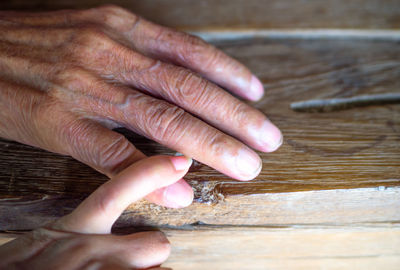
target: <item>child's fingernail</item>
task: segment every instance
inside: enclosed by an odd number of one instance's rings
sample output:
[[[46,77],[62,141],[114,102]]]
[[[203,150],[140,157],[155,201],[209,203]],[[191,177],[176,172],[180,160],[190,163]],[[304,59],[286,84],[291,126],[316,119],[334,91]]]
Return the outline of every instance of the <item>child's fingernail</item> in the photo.
[[[180,171],[188,169],[190,167],[192,163],[192,159],[185,156],[171,156],[170,159],[172,163],[176,170],[176,171]]]

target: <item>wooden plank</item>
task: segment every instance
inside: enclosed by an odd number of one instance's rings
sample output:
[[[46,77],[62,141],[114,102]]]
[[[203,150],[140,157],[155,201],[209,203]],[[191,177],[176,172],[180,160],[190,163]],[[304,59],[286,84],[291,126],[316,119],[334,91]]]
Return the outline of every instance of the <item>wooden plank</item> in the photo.
[[[261,0],[249,0],[245,1],[237,0],[167,0],[61,0],[57,1],[45,0],[12,0],[0,2],[0,9],[16,9],[43,10],[67,8],[84,8],[113,3],[129,9],[155,22],[182,29],[246,28],[255,28],[259,29],[272,28],[282,29],[289,28],[295,29],[304,28],[321,28],[398,29],[400,24],[400,2],[396,0],[354,0],[350,1],[342,0],[311,0],[307,1],[299,0],[283,0],[279,1]]]
[[[358,227],[352,228],[339,226],[331,228],[252,228],[242,227],[198,230],[192,231],[166,231],[173,246],[171,258],[164,264],[176,270],[184,269],[306,269],[398,269],[400,262],[400,227],[378,228]]]
[[[120,219],[118,226],[122,227],[131,224],[148,225],[153,226],[172,225],[179,226],[189,224],[246,225],[270,225],[313,224],[347,224],[371,222],[384,222],[389,221],[400,222],[400,187],[383,189],[376,188],[358,189],[330,190],[299,192],[261,194],[228,196],[224,199],[220,199],[210,205],[197,203],[180,210],[158,207],[143,201],[130,207]]]
[[[397,269],[400,264],[400,228],[347,228],[343,227],[329,228],[239,228],[214,228],[206,230],[186,231],[166,231],[173,246],[172,255],[165,265],[175,269],[320,269],[380,269]]]
[[[243,198],[250,194],[284,193],[316,190],[374,188],[397,187],[400,183],[400,105],[373,106],[329,113],[312,114],[295,112],[290,109],[291,102],[309,99],[340,97],[400,91],[400,47],[396,41],[340,40],[335,39],[315,40],[299,39],[283,40],[257,38],[253,39],[223,42],[217,45],[250,67],[262,80],[267,90],[265,98],[254,105],[269,116],[283,131],[285,142],[280,150],[272,154],[261,154],[263,161],[263,170],[257,179],[248,183],[235,181],[199,163],[186,178],[196,188],[196,199],[199,202],[212,204],[235,195]],[[99,174],[71,159],[15,143],[1,140],[0,145],[0,208],[16,210],[2,224],[25,225],[30,228],[45,220],[64,214],[107,179]],[[130,139],[147,154],[172,153],[167,148],[134,136]],[[201,217],[193,221],[219,222],[212,219],[219,214],[212,211],[212,207],[195,204],[190,215]],[[151,217],[151,224],[162,224],[164,210],[148,206],[146,212],[141,212],[143,223],[156,211],[158,215]],[[255,205],[260,202],[258,196],[247,196],[246,203]],[[239,203],[227,213],[246,211],[244,204]],[[366,213],[366,220],[374,220],[374,216],[379,215],[379,211]],[[399,208],[386,200],[393,199],[393,195],[381,199],[388,205]],[[382,219],[390,217],[398,220],[397,212],[392,215],[382,215]],[[225,223],[235,222],[234,216],[228,216]],[[269,216],[257,221],[260,225],[269,220]],[[32,219],[25,217],[27,210]],[[256,211],[253,216],[248,216],[257,220]],[[176,216],[171,216],[168,222],[173,221]],[[336,201],[342,201],[340,195]]]
[[[209,269],[249,269],[253,270],[264,269],[397,269],[400,264],[400,228],[398,224],[371,225],[371,224],[362,226],[292,226],[278,228],[270,227],[239,227],[198,226],[176,229],[162,229],[166,234],[172,245],[172,254],[164,266],[173,268],[174,270]],[[12,239],[16,235],[0,234],[0,244]]]
[[[169,209],[151,204],[144,200],[128,208],[118,221],[115,227],[120,228],[131,226],[179,226],[191,224],[232,225],[274,225],[335,224],[375,223],[388,222],[400,222],[400,187],[394,188],[374,188],[331,190],[279,193],[228,196],[224,199],[219,198],[212,204],[201,203],[197,202],[184,209]],[[29,230],[40,226],[55,219],[55,217],[61,216],[72,210],[72,205],[77,204],[80,200],[66,201],[59,198],[46,198],[42,200],[19,202],[4,199],[0,203],[0,230]]]

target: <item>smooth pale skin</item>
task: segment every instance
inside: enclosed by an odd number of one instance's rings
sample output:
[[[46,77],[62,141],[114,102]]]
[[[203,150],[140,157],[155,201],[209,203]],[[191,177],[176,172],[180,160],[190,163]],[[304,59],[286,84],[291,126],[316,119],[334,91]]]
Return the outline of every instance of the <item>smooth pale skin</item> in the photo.
[[[122,236],[110,235],[112,225],[128,205],[137,201],[155,190],[175,183],[186,174],[191,164],[191,159],[185,157],[155,156],[137,162],[132,165],[101,186],[85,200],[70,214],[47,226],[26,234],[0,247],[0,269],[30,269],[34,270],[59,269],[75,270],[80,269],[165,269],[157,267],[166,260],[170,252],[170,245],[166,237],[160,232],[143,232]]]
[[[146,156],[121,135],[111,130],[117,127],[125,127],[212,167],[221,172],[239,180],[251,180],[259,174],[262,164],[260,158],[253,149],[271,153],[282,144],[282,135],[278,128],[269,121],[264,114],[231,95],[228,91],[240,97],[251,100],[260,100],[264,92],[261,82],[244,66],[211,45],[196,37],[154,24],[115,5],[85,10],[67,10],[43,13],[0,12],[0,137],[39,147],[54,152],[69,155],[103,173],[111,178],[134,162],[142,159]],[[165,206],[178,208],[190,205],[194,191],[182,180],[146,196],[149,201]]]

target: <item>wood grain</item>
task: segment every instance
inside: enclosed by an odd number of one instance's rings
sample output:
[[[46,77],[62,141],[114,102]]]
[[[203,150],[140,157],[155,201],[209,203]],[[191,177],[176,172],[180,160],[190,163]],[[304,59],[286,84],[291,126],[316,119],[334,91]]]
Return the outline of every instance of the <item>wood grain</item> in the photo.
[[[273,28],[282,29],[288,28],[293,29],[311,28],[315,29],[326,28],[389,29],[399,29],[400,21],[400,2],[396,0],[327,0],[323,1],[317,0],[283,0],[279,1],[263,0],[151,0],[62,0],[55,1],[47,0],[10,0],[0,2],[0,9],[51,10],[65,8],[86,8],[93,7],[103,4],[116,4],[129,9],[155,22],[182,29],[248,28],[269,29]]]
[[[263,170],[257,179],[248,183],[235,181],[199,163],[186,177],[196,190],[196,204],[187,211],[171,211],[145,204],[140,211],[133,208],[124,215],[125,220],[139,224],[152,225],[173,224],[177,225],[201,222],[212,224],[245,224],[253,222],[257,224],[286,223],[290,220],[280,219],[283,214],[293,218],[292,222],[307,223],[334,222],[313,214],[314,219],[305,211],[301,210],[318,203],[320,212],[333,206],[323,199],[334,195],[336,202],[347,201],[356,208],[346,208],[349,212],[342,215],[339,210],[334,213],[341,222],[399,220],[399,201],[395,199],[397,189],[386,188],[400,186],[400,105],[374,106],[321,114],[296,113],[290,109],[290,103],[301,100],[329,98],[400,91],[400,47],[395,41],[329,40],[276,40],[265,38],[257,38],[248,40],[220,41],[217,45],[250,67],[262,80],[267,90],[266,98],[253,105],[265,113],[282,129],[285,139],[283,147],[274,154],[261,154],[263,161]],[[0,141],[0,214],[8,213],[0,224],[0,229],[29,229],[70,211],[86,196],[107,179],[70,158],[57,155],[12,142]],[[318,190],[325,191],[320,197],[312,195],[313,200],[299,200],[298,217],[292,216],[286,210],[281,213],[283,205],[275,208],[263,203],[276,196],[277,200],[289,204],[291,200],[287,193]],[[146,154],[168,153],[172,151],[138,136],[126,134]],[[353,191],[329,194],[329,189],[353,189],[371,188],[357,199],[351,200]],[[356,214],[358,203],[371,212]],[[382,199],[372,200],[368,207],[369,198],[375,197],[374,193],[385,194]],[[267,194],[263,198],[252,194]],[[261,212],[255,211],[256,206],[260,208]],[[390,214],[382,210],[387,209]]]

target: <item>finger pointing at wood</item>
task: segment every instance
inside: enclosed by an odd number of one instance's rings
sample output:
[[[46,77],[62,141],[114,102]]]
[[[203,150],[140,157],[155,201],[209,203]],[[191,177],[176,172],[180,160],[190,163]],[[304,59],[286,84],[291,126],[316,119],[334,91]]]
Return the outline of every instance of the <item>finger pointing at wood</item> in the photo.
[[[183,156],[176,156],[172,157],[166,156],[155,156],[140,161],[132,165],[123,171],[114,178],[101,186],[84,201],[70,214],[57,221],[56,227],[63,230],[84,233],[95,233],[99,234],[106,233],[110,233],[113,224],[121,214],[128,206],[156,190],[174,183],[181,179],[187,172],[191,164],[191,160]]]

